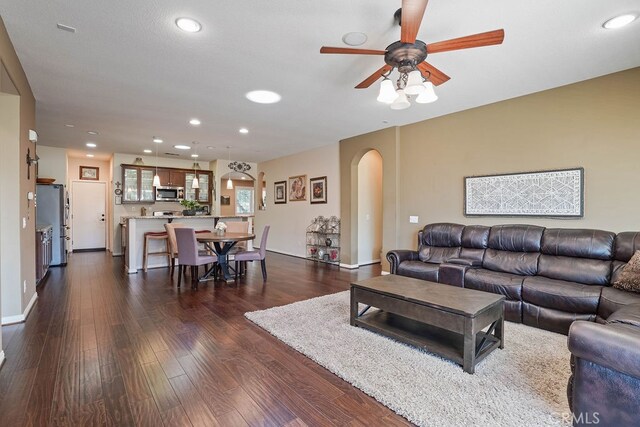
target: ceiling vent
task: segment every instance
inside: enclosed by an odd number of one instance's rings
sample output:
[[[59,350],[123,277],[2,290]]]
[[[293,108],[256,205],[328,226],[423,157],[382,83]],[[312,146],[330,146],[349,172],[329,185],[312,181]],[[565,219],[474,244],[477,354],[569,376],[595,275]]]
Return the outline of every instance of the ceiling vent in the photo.
[[[58,29],[72,33],[75,33],[76,31],[77,30],[73,27],[65,25],[58,23],[57,26]]]
[[[179,154],[166,152],[166,153],[163,154],[170,156],[174,156],[178,157],[181,155]]]

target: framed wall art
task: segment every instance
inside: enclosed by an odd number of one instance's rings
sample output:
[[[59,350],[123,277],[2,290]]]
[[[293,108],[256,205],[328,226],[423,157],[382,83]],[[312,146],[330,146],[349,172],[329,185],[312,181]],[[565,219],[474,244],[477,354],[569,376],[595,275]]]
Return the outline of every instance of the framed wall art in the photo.
[[[79,166],[79,178],[82,180],[99,180],[99,169],[98,167],[86,166]]]
[[[285,181],[274,182],[274,204],[287,204],[287,182]]]
[[[307,175],[300,175],[298,176],[289,177],[289,201],[307,201],[306,189]]]
[[[318,204],[327,203],[327,176],[311,178],[310,177],[309,184],[311,190],[310,197],[310,204]]]
[[[570,169],[482,176],[464,177],[464,216],[518,216],[580,218],[584,216],[584,168],[579,168]]]

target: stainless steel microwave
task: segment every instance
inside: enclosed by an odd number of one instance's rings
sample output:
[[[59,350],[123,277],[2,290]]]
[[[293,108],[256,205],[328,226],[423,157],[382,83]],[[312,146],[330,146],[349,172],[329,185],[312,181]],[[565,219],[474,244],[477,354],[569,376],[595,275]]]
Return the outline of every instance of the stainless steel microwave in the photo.
[[[184,200],[184,187],[177,187],[161,186],[156,188],[156,201],[168,202],[179,201]]]

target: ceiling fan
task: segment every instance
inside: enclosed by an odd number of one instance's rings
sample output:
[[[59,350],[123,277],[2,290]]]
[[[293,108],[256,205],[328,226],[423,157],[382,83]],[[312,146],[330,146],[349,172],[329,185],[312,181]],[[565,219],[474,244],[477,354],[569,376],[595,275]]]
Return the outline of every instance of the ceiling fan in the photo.
[[[384,60],[386,64],[372,74],[354,88],[359,89],[367,88],[379,79],[383,78],[380,93],[378,100],[391,105],[391,109],[403,109],[411,106],[406,95],[418,95],[416,102],[423,103],[432,102],[437,99],[433,87],[444,83],[451,78],[435,67],[425,61],[428,55],[438,53],[456,50],[502,44],[505,30],[501,29],[428,44],[416,39],[425,11],[428,0],[402,0],[402,6],[394,15],[399,21],[401,28],[401,39],[391,44],[384,50],[378,50],[336,47],[321,47],[320,54],[341,54],[384,55]],[[400,74],[395,89],[392,81],[388,79],[393,69],[397,69]]]

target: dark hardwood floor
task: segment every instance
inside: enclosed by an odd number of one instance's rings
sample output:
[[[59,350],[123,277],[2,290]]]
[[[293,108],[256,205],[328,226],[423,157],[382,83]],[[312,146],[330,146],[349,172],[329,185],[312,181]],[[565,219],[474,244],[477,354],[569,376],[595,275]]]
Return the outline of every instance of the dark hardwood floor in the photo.
[[[210,283],[193,292],[188,286],[178,289],[165,268],[132,275],[125,274],[121,258],[113,258],[107,253],[73,253],[67,268],[53,268],[27,321],[23,324],[1,327],[6,360],[0,372],[0,426],[92,425],[149,426],[174,425],[180,426],[309,425],[410,425],[407,421],[371,398],[287,346],[244,318],[243,313],[346,290],[352,280],[379,274],[379,265],[351,271],[272,253],[267,256],[269,281],[263,286],[259,263],[249,264],[247,277],[234,284]]]

